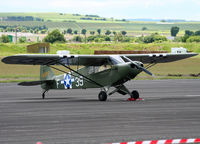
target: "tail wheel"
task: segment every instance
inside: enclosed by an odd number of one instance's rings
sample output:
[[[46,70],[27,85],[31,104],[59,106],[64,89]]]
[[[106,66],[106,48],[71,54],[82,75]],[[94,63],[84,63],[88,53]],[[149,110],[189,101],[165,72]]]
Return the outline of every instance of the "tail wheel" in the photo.
[[[131,94],[131,98],[138,99],[139,98],[139,94],[138,91],[135,90],[131,92],[132,96]]]
[[[107,99],[107,93],[103,91],[101,91],[98,96],[100,102],[101,101],[106,101]]]

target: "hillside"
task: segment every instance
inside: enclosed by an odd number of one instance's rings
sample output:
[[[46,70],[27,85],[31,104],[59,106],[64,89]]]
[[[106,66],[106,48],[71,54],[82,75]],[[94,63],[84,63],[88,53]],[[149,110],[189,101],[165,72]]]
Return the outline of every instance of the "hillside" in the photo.
[[[168,23],[150,22],[126,21],[100,17],[96,15],[86,15],[74,14],[54,13],[0,13],[0,26],[32,26],[30,27],[39,26],[43,26],[45,25],[50,31],[54,29],[58,29],[62,31],[71,28],[74,30],[78,30],[79,32],[83,29],[85,29],[89,32],[90,31],[96,31],[97,29],[101,29],[103,33],[107,30],[115,31],[117,32],[122,31],[124,30],[128,32],[128,35],[132,36],[139,35],[147,33],[152,33],[157,32],[162,34],[169,35],[171,27],[176,26],[178,26],[180,29],[179,35],[183,35],[185,30],[190,30],[195,31],[200,30],[200,22],[182,22]],[[20,16],[24,17],[26,16],[30,16],[43,19],[45,21],[2,21],[2,17],[10,17],[12,16],[16,16],[14,17]],[[141,29],[145,28],[145,30]]]
[[[83,22],[88,21],[92,22],[105,21],[112,21],[112,19],[108,18],[104,18],[97,15],[86,15],[74,14],[58,13],[50,12],[52,13],[0,13],[0,17],[18,16],[31,16],[40,18],[44,19],[44,21],[60,22],[69,21]]]

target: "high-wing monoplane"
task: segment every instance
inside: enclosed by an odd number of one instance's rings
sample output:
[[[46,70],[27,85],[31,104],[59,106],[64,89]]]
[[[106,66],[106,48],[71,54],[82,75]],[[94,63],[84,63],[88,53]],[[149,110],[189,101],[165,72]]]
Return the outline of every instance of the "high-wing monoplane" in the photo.
[[[144,72],[150,75],[154,75],[147,69],[158,63],[172,62],[173,61],[179,60],[197,55],[196,53],[173,54],[174,53],[161,53],[159,54],[135,54],[113,55],[76,55],[54,54],[29,54],[9,56],[2,59],[2,62],[9,64],[39,65],[41,65],[40,70],[40,81],[24,82],[19,83],[19,85],[26,86],[40,85],[43,90],[42,97],[44,100],[46,92],[52,89],[78,89],[97,88],[101,88],[98,98],[101,101],[106,101],[108,95],[111,95],[117,92],[123,95],[129,94],[130,98],[137,99],[139,98],[139,94],[137,90],[129,91],[124,84],[128,81],[134,79],[139,73]],[[64,74],[55,76],[52,69],[54,69],[64,73]],[[68,72],[65,71],[56,67],[56,65],[60,65],[69,70]],[[70,66],[77,66],[76,70]],[[110,87],[114,87],[114,90],[110,91]]]

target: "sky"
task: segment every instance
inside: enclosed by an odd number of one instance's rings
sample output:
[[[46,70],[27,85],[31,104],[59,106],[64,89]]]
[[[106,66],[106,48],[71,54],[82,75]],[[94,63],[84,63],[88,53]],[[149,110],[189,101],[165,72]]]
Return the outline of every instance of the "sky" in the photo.
[[[176,19],[195,20],[200,21],[200,0],[29,0],[0,0],[0,12],[57,12],[61,13],[90,14],[95,14],[101,16],[101,17],[121,19],[123,18],[128,19],[142,18],[161,19]]]

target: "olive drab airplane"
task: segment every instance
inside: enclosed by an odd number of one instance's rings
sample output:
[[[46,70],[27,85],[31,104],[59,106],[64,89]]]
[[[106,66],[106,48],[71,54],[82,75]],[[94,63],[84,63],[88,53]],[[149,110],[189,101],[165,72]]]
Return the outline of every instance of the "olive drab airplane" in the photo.
[[[137,99],[139,98],[139,93],[135,90],[129,91],[124,84],[128,81],[134,79],[139,73],[144,72],[152,76],[153,74],[147,69],[158,63],[170,62],[187,58],[197,55],[196,53],[182,53],[178,54],[172,53],[163,53],[159,54],[133,54],[111,55],[76,55],[54,54],[29,54],[9,56],[2,59],[2,62],[9,64],[39,65],[40,65],[40,81],[22,82],[18,84],[24,86],[29,86],[40,85],[43,90],[42,96],[43,100],[47,91],[54,89],[67,89],[78,89],[97,88],[101,88],[98,98],[101,101],[106,101],[108,95],[112,95],[116,92],[123,95],[129,94],[130,98]],[[69,70],[69,72],[64,71],[54,66],[59,64]],[[56,76],[51,69],[54,69],[64,73],[64,74]],[[77,66],[77,69],[73,69],[69,66]],[[112,87],[116,88],[111,91],[108,90]],[[146,66],[143,65],[146,64]]]

